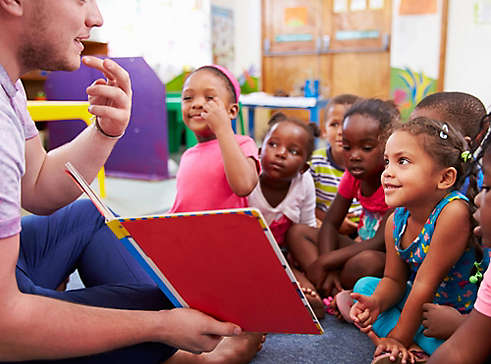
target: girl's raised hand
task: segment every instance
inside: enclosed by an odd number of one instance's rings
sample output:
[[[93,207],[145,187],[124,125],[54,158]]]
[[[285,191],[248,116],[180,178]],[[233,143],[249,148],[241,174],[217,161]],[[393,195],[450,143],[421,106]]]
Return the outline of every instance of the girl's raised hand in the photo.
[[[217,134],[221,128],[231,128],[231,121],[230,117],[227,112],[225,105],[222,100],[218,97],[213,97],[213,99],[208,100],[203,106],[203,111],[200,115],[203,117],[214,134]]]
[[[102,59],[91,56],[84,56],[81,61],[89,67],[100,70],[104,75],[106,79],[99,79],[95,81],[87,88],[88,100],[90,104],[89,112],[99,118],[99,124],[106,134],[117,136],[123,134],[128,124],[130,118],[132,97],[131,81],[128,72],[111,59]]]

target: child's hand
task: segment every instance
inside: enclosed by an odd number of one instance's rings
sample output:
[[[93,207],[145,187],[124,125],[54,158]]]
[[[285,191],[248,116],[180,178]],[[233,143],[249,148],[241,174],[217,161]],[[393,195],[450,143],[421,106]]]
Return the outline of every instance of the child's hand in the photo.
[[[339,271],[335,270],[337,271],[327,271],[327,274],[325,279],[320,290],[324,296],[329,297],[327,296],[331,296],[333,297],[339,292],[343,290],[342,283],[341,285],[340,275]]]
[[[432,303],[423,303],[422,323],[425,328],[423,332],[424,335],[440,339],[447,339],[452,335],[465,319],[465,316],[451,306],[434,304]]]
[[[309,281],[313,283],[316,288],[316,289],[320,289],[323,282],[325,281],[327,274],[326,270],[325,270],[320,258],[315,261],[306,269],[305,274],[309,280]]]
[[[415,359],[411,352],[401,343],[397,340],[389,337],[386,338],[380,338],[374,354],[374,358],[375,357],[386,352],[390,353],[390,360],[395,362],[398,357],[400,357],[402,363],[409,363],[407,362],[414,363]]]
[[[372,296],[368,296],[357,293],[351,293],[352,300],[358,300],[352,306],[350,310],[350,317],[353,321],[353,322],[362,332],[367,333],[372,329],[372,325],[375,321],[379,315],[380,311],[379,305],[376,299]]]
[[[218,97],[214,97],[213,99],[207,101],[203,106],[203,111],[201,115],[207,123],[212,132],[216,135],[223,128],[231,128],[230,118],[227,112],[224,104],[222,100]]]

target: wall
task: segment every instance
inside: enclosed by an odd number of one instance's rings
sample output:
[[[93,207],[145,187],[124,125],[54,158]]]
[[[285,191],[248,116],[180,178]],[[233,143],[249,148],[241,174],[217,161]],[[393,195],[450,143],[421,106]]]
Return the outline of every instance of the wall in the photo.
[[[217,6],[232,9],[234,13],[235,28],[234,32],[235,48],[235,63],[232,69],[233,73],[237,75],[250,68],[252,64],[256,71],[260,74],[261,58],[261,0],[211,0],[211,4]]]
[[[442,0],[437,1],[433,12],[424,12],[420,14],[408,14],[401,10],[401,0],[393,0],[391,48],[391,96],[400,108],[403,120],[407,119],[409,115],[418,102],[427,95],[436,91],[439,72],[440,40],[441,36],[442,8],[443,4]]]
[[[237,0],[104,0],[98,2],[105,21],[103,27],[92,31],[92,40],[109,42],[109,54],[114,57],[135,56],[143,56],[156,71],[162,80],[166,82],[181,72],[183,66],[197,67],[211,62],[210,5],[214,5],[233,9],[235,25],[234,33],[235,49],[235,61],[231,71],[238,75],[253,65],[257,73],[260,73],[261,57],[261,29],[260,16],[261,0]]]
[[[104,0],[97,2],[104,17],[104,24],[101,28],[92,30],[92,39],[109,42],[109,55],[116,57],[143,56],[165,83],[182,71],[184,66],[196,67],[211,62],[210,23],[210,0]]]
[[[491,49],[489,46],[491,43],[491,24],[481,24],[476,22],[474,16],[474,8],[475,0],[450,0],[449,5],[448,31],[444,89],[447,91],[460,91],[470,93],[481,99],[484,104],[488,109],[491,105],[491,84],[489,75],[490,71]]]

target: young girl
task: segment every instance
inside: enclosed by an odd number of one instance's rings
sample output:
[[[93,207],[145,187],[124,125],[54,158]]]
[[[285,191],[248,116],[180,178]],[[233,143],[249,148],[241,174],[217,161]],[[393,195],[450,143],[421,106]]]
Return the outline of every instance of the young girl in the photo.
[[[468,171],[472,166],[471,157],[464,139],[451,125],[420,116],[402,125],[388,139],[385,150],[385,169],[381,177],[387,205],[397,208],[387,221],[385,232],[386,254],[386,264],[383,278],[366,277],[356,283],[351,297],[358,300],[351,309],[350,316],[363,332],[368,332],[377,345],[374,363],[424,361],[441,344],[441,340],[424,336],[421,321],[423,303],[431,302],[453,306],[463,313],[470,312],[476,295],[476,285],[469,283],[476,257],[476,247],[472,238],[471,212],[468,198],[458,191]]]
[[[182,94],[182,107],[183,121],[196,135],[199,144],[189,149],[182,155],[176,179],[177,185],[177,195],[170,213],[247,207],[247,194],[253,190],[258,180],[257,146],[251,138],[234,134],[231,122],[237,115],[240,90],[238,82],[228,70],[218,65],[210,65],[199,68],[190,74],[184,84]],[[260,348],[266,337],[259,333],[244,333],[237,337],[224,339],[224,344],[231,350],[242,350],[242,355],[237,362],[249,362]]]
[[[471,363],[476,364],[485,363],[489,363],[491,356],[491,347],[490,343],[491,331],[491,269],[488,268],[485,274],[478,292],[477,300],[471,313],[459,327],[455,333],[437,349],[428,362],[430,364],[444,364]],[[474,215],[480,226],[475,229],[475,232],[482,236],[482,241],[485,246],[491,247],[491,151],[489,147],[491,140],[489,137],[485,140],[483,149],[484,151],[483,163],[484,171],[484,180],[482,190],[475,198],[475,202],[478,209]]]
[[[173,206],[169,212],[184,212],[247,207],[247,196],[257,184],[258,176],[257,146],[251,138],[246,136],[235,135],[230,121],[237,116],[240,88],[237,81],[230,72],[221,66],[212,65],[202,67],[191,73],[184,83],[182,94],[182,111],[184,123],[195,133],[199,143],[194,147],[187,150],[181,158],[176,180],[177,184],[177,195]]]
[[[285,235],[292,225],[300,223],[314,228],[316,224],[314,211],[315,207],[315,192],[314,183],[308,169],[307,162],[310,158],[314,147],[314,140],[318,133],[316,125],[312,123],[308,124],[288,117],[281,113],[276,113],[268,123],[269,127],[260,150],[261,173],[259,177],[259,183],[248,198],[250,206],[258,208],[264,216],[278,244],[284,249]],[[318,295],[312,295],[310,290],[304,290],[317,316],[322,319],[324,312],[322,303]]]
[[[383,156],[385,135],[391,124],[398,120],[399,112],[393,104],[376,99],[367,99],[355,103],[344,116],[342,137],[346,169],[341,181],[335,198],[324,219],[320,230],[300,225],[292,227],[287,238],[288,249],[303,270],[310,281],[325,297],[332,296],[344,289],[351,289],[358,279],[367,275],[382,275],[385,257],[383,232],[388,208],[385,203],[380,177],[384,167]],[[348,212],[354,197],[361,203],[363,210],[358,227],[358,234],[362,241],[356,242],[347,236],[337,233]],[[344,312],[346,318],[348,312]]]
[[[310,165],[310,172],[314,180],[316,191],[316,217],[321,223],[325,215],[336,195],[340,181],[344,172],[345,168],[342,140],[342,126],[345,113],[354,103],[360,99],[358,96],[347,94],[342,94],[336,96],[331,99],[326,109],[326,119],[321,125],[321,137],[327,141],[328,146],[315,150],[313,153]],[[356,221],[361,212],[361,207],[357,201],[354,201],[340,229],[341,233],[349,235],[356,232]]]
[[[486,114],[486,109],[483,103],[476,96],[461,92],[438,92],[427,96],[420,101],[411,114],[410,118],[421,116],[440,121],[444,121],[453,126],[463,135],[468,144],[470,151],[477,157],[476,150],[482,143],[484,138],[488,132],[490,123],[491,115]],[[423,305],[423,318],[422,323],[425,328],[424,335],[441,339],[448,339],[462,322],[464,321],[466,316],[461,314],[456,310],[449,306],[427,303]],[[476,163],[477,173],[477,186],[481,187],[483,175],[479,165]],[[460,189],[463,194],[466,194],[471,181],[465,181]],[[489,261],[489,248],[483,247],[483,258],[485,262]]]

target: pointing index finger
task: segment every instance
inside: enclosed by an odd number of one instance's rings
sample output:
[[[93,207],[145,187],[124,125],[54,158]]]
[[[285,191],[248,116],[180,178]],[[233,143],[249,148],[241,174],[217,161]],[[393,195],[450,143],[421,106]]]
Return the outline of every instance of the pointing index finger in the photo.
[[[96,69],[102,72],[108,80],[110,84],[116,85],[124,91],[128,96],[131,92],[131,85],[130,78],[128,72],[111,59],[102,59],[92,56],[84,56],[82,59],[83,63],[89,67]]]

